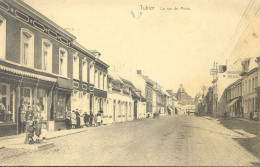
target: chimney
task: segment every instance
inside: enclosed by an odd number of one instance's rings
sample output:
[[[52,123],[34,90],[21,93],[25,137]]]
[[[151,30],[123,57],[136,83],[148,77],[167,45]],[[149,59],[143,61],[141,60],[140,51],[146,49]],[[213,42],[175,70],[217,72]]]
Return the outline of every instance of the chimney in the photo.
[[[141,70],[137,70],[137,74],[141,74],[143,72]]]
[[[95,56],[95,58],[99,59],[101,55],[101,53],[95,50],[91,50],[91,51]]]

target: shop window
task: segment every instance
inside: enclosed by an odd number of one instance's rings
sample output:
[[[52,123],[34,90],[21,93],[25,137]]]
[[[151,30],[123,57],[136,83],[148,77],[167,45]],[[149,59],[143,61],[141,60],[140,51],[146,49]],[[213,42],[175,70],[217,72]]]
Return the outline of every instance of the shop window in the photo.
[[[73,78],[75,79],[79,79],[79,58],[78,53],[75,53],[73,57]]]
[[[60,92],[57,94],[57,106],[55,116],[56,119],[63,119],[65,115],[66,104],[65,101],[65,94]]]
[[[27,106],[31,106],[32,108],[32,93],[33,95],[32,90],[31,88],[24,87],[22,88],[21,89],[21,97],[24,98],[24,101]]]
[[[67,77],[67,58],[68,54],[66,50],[67,49],[61,48],[59,50],[59,75],[66,77]]]
[[[34,66],[34,35],[29,30],[21,28],[21,52],[20,63],[25,66],[26,66],[33,68]]]
[[[43,39],[42,42],[42,70],[46,71],[51,73],[52,71],[52,46],[51,42],[47,41],[49,40]]]
[[[82,80],[85,82],[87,82],[88,72],[88,63],[86,59],[84,58],[82,62]]]
[[[6,43],[6,21],[1,15],[0,17],[0,58],[5,59]]]
[[[0,84],[0,123],[5,122],[12,122],[13,120],[13,111],[12,106],[11,106],[13,102],[11,101],[14,99],[10,96],[13,96],[10,91],[10,86],[6,84]]]
[[[47,95],[45,90],[40,88],[37,90],[37,97],[39,101],[39,106],[42,112],[42,117],[43,115],[44,120],[47,120]]]

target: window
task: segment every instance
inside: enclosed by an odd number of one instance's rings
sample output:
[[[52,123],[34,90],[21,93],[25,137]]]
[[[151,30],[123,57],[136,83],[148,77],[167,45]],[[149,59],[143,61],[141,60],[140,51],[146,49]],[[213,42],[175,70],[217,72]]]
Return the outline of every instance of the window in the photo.
[[[94,62],[93,60],[90,64],[90,72],[89,70],[90,76],[90,83],[93,84],[94,84],[95,80],[94,69]]]
[[[251,79],[249,79],[249,83],[248,84],[249,88],[249,92],[247,93],[251,93]]]
[[[95,70],[95,84],[94,82],[96,89],[98,86],[98,72],[99,71]]]
[[[20,63],[23,65],[33,68],[34,66],[34,35],[29,30],[21,28],[21,52]]]
[[[67,77],[67,52],[64,48],[60,48],[59,51],[59,75]]]
[[[52,71],[52,45],[48,40],[44,39],[42,41],[42,70],[46,71],[51,73]]]
[[[82,62],[82,80],[85,82],[87,82],[88,70],[88,63],[86,58],[84,58]]]
[[[107,90],[108,85],[107,84],[107,74],[104,74],[104,90]]]
[[[6,59],[5,58],[6,42],[6,20],[2,17],[0,15],[0,58]]]
[[[73,56],[73,78],[75,79],[79,79],[79,57],[77,51]]]
[[[258,79],[259,78],[255,77],[255,85],[256,87],[260,86],[259,84],[258,86]]]
[[[99,74],[99,88],[103,89],[103,73],[101,71]]]
[[[39,88],[38,87],[37,93],[37,97],[39,101],[39,106],[42,112],[43,119],[46,120],[47,120],[47,99],[48,101],[47,96],[47,94],[45,89]]]

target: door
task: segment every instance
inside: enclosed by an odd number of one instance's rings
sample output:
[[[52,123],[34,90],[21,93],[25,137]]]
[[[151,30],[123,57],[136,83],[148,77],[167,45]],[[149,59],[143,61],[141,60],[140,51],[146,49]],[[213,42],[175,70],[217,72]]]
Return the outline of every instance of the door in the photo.
[[[113,122],[115,122],[116,110],[116,100],[114,100],[113,105]]]
[[[93,110],[93,94],[90,94],[89,107],[90,114],[91,113],[93,113],[94,115]]]
[[[134,119],[137,119],[137,101],[135,99],[134,104]]]

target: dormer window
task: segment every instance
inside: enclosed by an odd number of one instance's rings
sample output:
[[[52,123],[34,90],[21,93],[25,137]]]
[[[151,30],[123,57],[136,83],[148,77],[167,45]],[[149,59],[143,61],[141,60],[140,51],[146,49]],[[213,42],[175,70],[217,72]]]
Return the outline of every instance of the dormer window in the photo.
[[[59,75],[66,77],[67,77],[67,53],[66,49],[62,48],[60,48],[59,51]]]
[[[79,58],[78,53],[75,53],[73,56],[73,78],[75,79],[79,79]]]
[[[34,66],[34,35],[29,30],[21,28],[21,52],[20,63],[23,65],[33,68]]]

